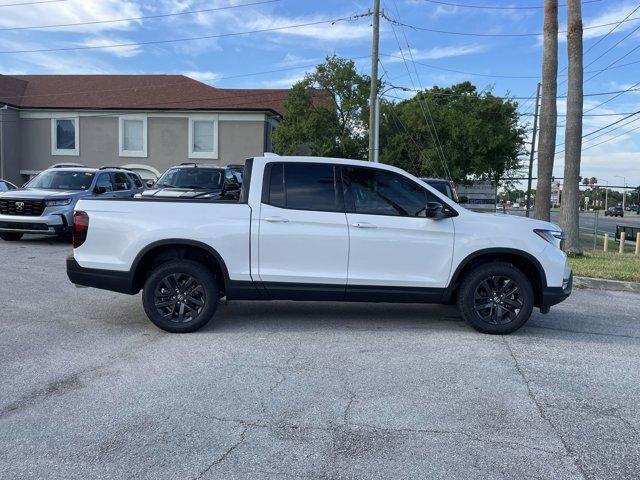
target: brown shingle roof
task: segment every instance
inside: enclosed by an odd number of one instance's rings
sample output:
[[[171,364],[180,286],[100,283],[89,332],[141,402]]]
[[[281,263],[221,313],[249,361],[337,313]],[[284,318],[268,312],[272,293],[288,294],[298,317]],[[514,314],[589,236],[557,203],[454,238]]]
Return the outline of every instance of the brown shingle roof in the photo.
[[[284,111],[283,103],[289,90],[284,89],[226,89],[216,88],[182,75],[0,75],[0,103],[25,108],[96,109],[157,109],[188,110],[270,110],[281,115]]]

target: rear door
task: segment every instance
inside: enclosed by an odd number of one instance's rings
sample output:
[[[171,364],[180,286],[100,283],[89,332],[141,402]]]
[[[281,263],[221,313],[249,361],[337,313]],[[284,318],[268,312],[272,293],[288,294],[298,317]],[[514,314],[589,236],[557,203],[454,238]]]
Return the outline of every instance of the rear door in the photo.
[[[397,173],[377,168],[344,166],[342,170],[342,177],[345,188],[345,201],[350,239],[348,286],[375,286],[441,288],[446,286],[452,262],[454,239],[453,218],[427,219],[424,213],[427,202],[432,201],[443,202],[432,193],[408,178]]]
[[[343,194],[338,174],[339,170],[334,165],[322,163],[273,162],[265,166],[262,200],[260,210],[258,275],[272,295],[280,289],[290,288],[285,284],[297,284],[289,286],[295,290],[304,290],[308,284],[308,289],[343,294],[346,283],[349,244],[346,215],[344,211]]]

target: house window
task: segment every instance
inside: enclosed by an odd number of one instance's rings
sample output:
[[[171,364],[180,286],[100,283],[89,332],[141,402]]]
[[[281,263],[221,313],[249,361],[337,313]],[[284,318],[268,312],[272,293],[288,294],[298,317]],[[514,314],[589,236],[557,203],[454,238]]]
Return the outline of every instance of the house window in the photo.
[[[147,116],[121,116],[119,119],[119,155],[122,157],[147,157]]]
[[[203,117],[190,117],[189,122],[189,158],[195,158],[218,159],[218,122],[216,117]]]
[[[78,117],[53,117],[51,123],[51,131],[52,155],[60,155],[79,156],[79,126]]]

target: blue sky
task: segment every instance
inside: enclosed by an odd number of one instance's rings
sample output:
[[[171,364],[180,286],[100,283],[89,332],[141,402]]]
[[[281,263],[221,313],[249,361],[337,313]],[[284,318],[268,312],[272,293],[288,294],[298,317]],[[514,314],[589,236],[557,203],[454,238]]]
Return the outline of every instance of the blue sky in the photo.
[[[66,73],[183,73],[218,87],[284,88],[299,80],[311,66],[332,53],[356,59],[358,68],[366,72],[370,67],[370,18],[356,19],[269,32],[166,44],[90,50],[0,54],[0,72],[5,74]],[[108,45],[204,36],[273,28],[345,17],[366,12],[373,1],[306,1],[284,0],[217,11],[153,19],[31,30],[15,30],[19,27],[65,24],[136,17],[256,3],[264,0],[163,0],[151,1],[117,0],[70,0],[24,6],[1,6],[29,0],[0,0],[0,51],[29,50]],[[396,27],[383,19],[381,26],[381,61],[386,80],[398,85],[413,87],[445,86],[468,79],[482,89],[488,88],[498,95],[530,96],[534,93],[541,62],[541,39],[535,36],[515,37],[481,37],[453,35]],[[382,6],[388,16],[405,23],[429,29],[481,33],[528,33],[542,31],[542,9],[494,10],[447,6],[425,0],[382,0]],[[581,174],[621,184],[625,175],[629,184],[640,185],[640,129],[584,151]],[[640,60],[640,20],[623,23],[613,34],[601,39],[613,26],[585,30],[585,50],[600,41],[585,57],[586,71],[602,69],[634,48],[639,47],[614,66]],[[636,1],[603,0],[583,4],[585,26],[619,21],[639,5]],[[585,84],[585,93],[626,89],[640,80],[639,64],[606,70]],[[602,114],[640,110],[640,92],[629,92],[590,112]],[[451,3],[512,7],[542,5],[542,0],[510,1],[500,0],[442,0]],[[414,60],[427,65],[417,65],[419,77],[409,77],[405,64],[397,58],[399,51],[396,35],[405,53],[409,43]],[[583,132],[587,133],[622,117],[585,117]],[[637,121],[585,144],[585,149],[640,125],[640,114]],[[560,71],[566,64],[566,43],[560,35]],[[585,109],[592,108],[609,96],[585,98]],[[563,158],[559,154],[554,171],[556,176],[562,176]],[[522,112],[532,112],[532,102],[522,100]],[[561,30],[566,23],[566,8],[560,7]],[[630,36],[603,56],[598,57],[626,35]],[[559,113],[564,113],[564,100],[559,100]],[[565,93],[566,84],[560,84],[558,94]],[[562,142],[563,129],[559,129],[558,143]],[[456,73],[446,70],[458,70],[470,73]],[[631,17],[640,17],[640,10]]]

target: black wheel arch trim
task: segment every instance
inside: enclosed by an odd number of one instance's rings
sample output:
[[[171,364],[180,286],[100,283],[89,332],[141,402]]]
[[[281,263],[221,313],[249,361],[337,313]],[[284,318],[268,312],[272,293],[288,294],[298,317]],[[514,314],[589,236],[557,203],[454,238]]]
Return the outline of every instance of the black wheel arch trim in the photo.
[[[547,280],[545,271],[539,261],[532,255],[522,250],[509,248],[499,248],[487,248],[476,251],[470,254],[459,263],[450,280],[446,295],[450,299],[460,282],[460,275],[465,268],[473,261],[484,256],[506,254],[504,255],[517,256],[533,264],[538,272],[541,285],[542,293],[547,289]]]
[[[230,279],[227,266],[222,257],[214,248],[200,241],[185,239],[165,239],[153,242],[145,246],[136,256],[129,271],[131,276],[132,290],[135,290],[137,287],[134,283],[140,263],[147,253],[156,248],[161,247],[194,247],[199,248],[207,252],[213,256],[217,262],[222,272],[225,289],[229,288]],[[131,292],[134,294],[140,290]]]

